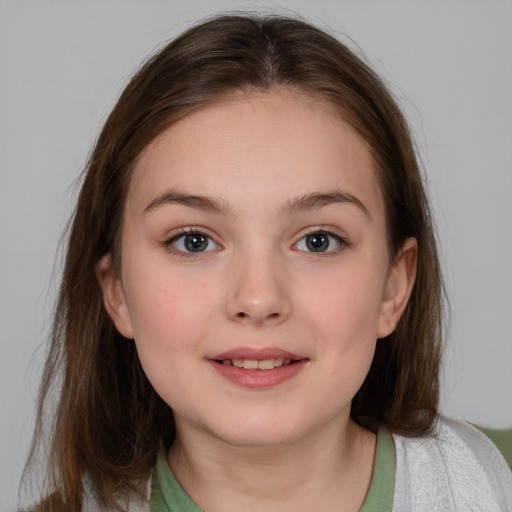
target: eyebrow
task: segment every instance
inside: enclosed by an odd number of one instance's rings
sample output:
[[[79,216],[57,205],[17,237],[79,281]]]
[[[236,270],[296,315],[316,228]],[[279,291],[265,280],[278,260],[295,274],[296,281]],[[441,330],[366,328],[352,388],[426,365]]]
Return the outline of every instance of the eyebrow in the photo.
[[[219,214],[226,214],[230,212],[231,208],[229,204],[222,200],[217,199],[200,195],[187,194],[171,191],[163,194],[157,197],[144,209],[144,213],[147,213],[165,205],[171,204],[175,204]]]
[[[286,202],[280,210],[280,215],[286,215],[320,209],[331,204],[344,203],[352,204],[359,208],[368,218],[372,218],[368,210],[361,200],[351,194],[336,190],[335,191],[324,193],[312,193],[304,195]],[[231,213],[233,211],[230,204],[223,200],[206,196],[191,194],[186,194],[174,191],[169,191],[157,197],[143,210],[145,214],[165,205],[172,204],[180,205],[191,208],[224,215]]]
[[[367,217],[371,219],[370,213],[362,201],[355,196],[351,194],[337,190],[325,193],[311,193],[291,200],[286,203],[281,210],[282,215],[289,215],[295,213],[303,212],[320,209],[331,204],[342,203],[347,203],[352,204],[359,208]]]

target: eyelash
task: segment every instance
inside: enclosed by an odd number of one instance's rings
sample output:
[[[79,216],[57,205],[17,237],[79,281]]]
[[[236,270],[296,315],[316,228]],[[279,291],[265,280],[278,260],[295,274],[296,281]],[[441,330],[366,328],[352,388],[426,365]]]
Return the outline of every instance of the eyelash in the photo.
[[[308,253],[312,254],[316,254],[320,256],[329,256],[334,255],[338,253],[345,248],[349,246],[348,240],[343,237],[324,228],[315,229],[303,235],[294,245],[299,251]],[[333,249],[329,249],[331,242],[328,243],[327,250],[323,251],[306,250],[298,248],[301,242],[307,244],[306,240],[310,237],[318,236],[320,235],[325,235],[328,239],[333,240],[338,245]]]
[[[181,228],[179,233],[164,241],[163,245],[174,252],[179,256],[184,257],[198,256],[204,253],[219,249],[220,245],[215,242],[212,237],[199,230],[192,228]],[[323,228],[319,228],[311,231],[305,234],[294,244],[294,248],[301,252],[320,255],[321,256],[328,256],[336,254],[350,245],[347,240],[339,235]],[[190,251],[176,247],[175,244],[181,239],[185,240],[187,236],[192,236],[197,235],[206,238],[207,250]],[[326,236],[328,240],[326,250],[307,250],[299,247],[303,244],[308,245],[307,239],[310,237],[320,236],[321,235]],[[334,249],[330,249],[332,239],[337,245]],[[213,243],[216,247],[212,249],[207,247]],[[311,249],[310,245],[307,249]]]
[[[192,228],[181,228],[179,233],[175,234],[170,238],[164,241],[163,245],[170,250],[174,250],[172,251],[179,256],[184,257],[196,257],[206,252],[210,252],[221,247],[214,241],[212,237],[199,230]],[[174,245],[181,239],[185,240],[186,236],[192,236],[197,235],[203,237],[207,240],[207,245],[213,244],[216,246],[214,249],[210,249],[199,251],[190,251],[184,250],[179,248]]]

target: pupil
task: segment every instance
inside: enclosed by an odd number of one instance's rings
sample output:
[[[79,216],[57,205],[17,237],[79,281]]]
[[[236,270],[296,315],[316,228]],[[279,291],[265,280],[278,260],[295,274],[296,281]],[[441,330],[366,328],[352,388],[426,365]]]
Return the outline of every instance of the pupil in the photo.
[[[193,252],[199,252],[204,250],[207,246],[207,238],[200,234],[192,234],[190,235],[186,235],[185,240],[185,246],[188,251]]]
[[[308,236],[306,240],[306,243],[309,249],[314,252],[321,252],[327,249],[329,245],[329,241],[328,236],[322,233],[318,233],[320,234],[316,234]]]

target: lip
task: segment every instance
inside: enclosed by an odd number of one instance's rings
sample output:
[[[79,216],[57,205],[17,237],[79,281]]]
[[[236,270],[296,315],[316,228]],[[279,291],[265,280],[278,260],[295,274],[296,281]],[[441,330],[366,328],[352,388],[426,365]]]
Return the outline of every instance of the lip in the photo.
[[[274,387],[296,376],[304,370],[309,360],[309,358],[277,348],[271,347],[261,348],[241,347],[217,354],[207,360],[211,366],[223,377],[236,385],[246,388],[253,389],[262,389]],[[226,359],[248,359],[255,360],[280,359],[289,359],[292,361],[289,365],[285,365],[269,370],[259,370],[245,369],[230,365],[225,365],[221,362]]]
[[[298,354],[296,354],[274,347],[255,348],[249,347],[240,347],[220,353],[208,358],[210,360],[221,361],[227,359],[250,359],[255,360],[276,359],[281,358],[296,361],[307,359],[306,357]]]

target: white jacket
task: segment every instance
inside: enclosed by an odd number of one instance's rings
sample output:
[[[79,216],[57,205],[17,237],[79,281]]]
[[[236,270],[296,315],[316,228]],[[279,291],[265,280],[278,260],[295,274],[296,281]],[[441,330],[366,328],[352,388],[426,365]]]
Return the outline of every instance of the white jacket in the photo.
[[[393,435],[396,458],[395,485],[393,512],[512,512],[512,472],[497,449],[487,437],[466,422],[450,418],[442,417],[438,423],[435,436],[426,438],[409,438]]]

